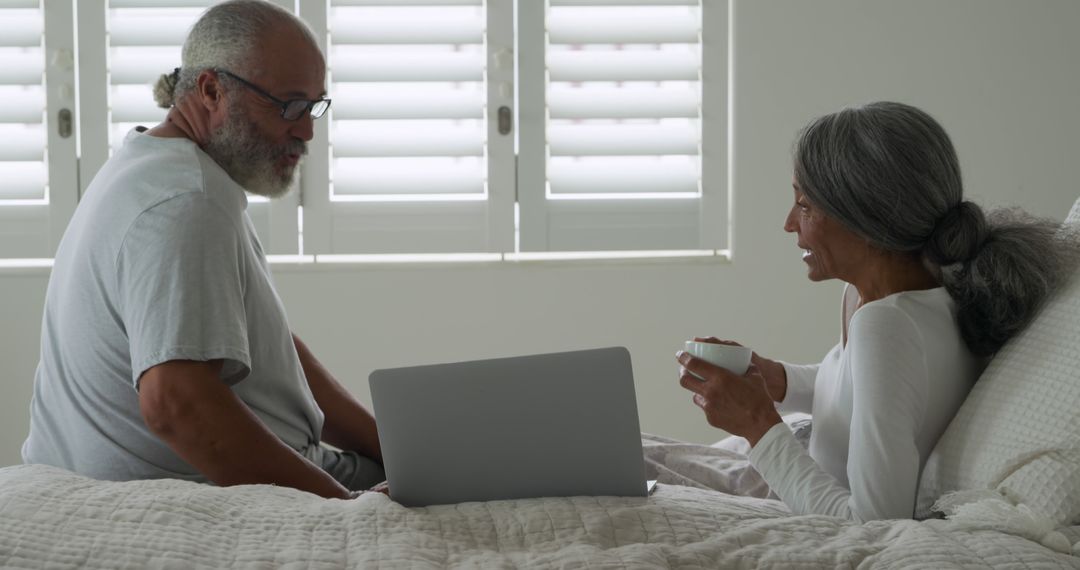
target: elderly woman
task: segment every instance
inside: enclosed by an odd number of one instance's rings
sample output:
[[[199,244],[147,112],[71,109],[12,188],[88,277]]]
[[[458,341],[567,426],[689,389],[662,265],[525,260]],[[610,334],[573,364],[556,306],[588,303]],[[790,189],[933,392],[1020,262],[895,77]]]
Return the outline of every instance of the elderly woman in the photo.
[[[750,441],[749,461],[775,493],[797,514],[824,514],[862,521],[913,516],[919,478],[927,457],[975,382],[988,357],[1028,323],[1063,271],[1056,224],[1006,210],[985,216],[979,206],[964,200],[957,157],[948,135],[934,119],[918,109],[898,103],[878,102],[820,117],[804,129],[797,143],[794,160],[794,201],[783,230],[794,233],[811,281],[844,280],[841,339],[819,364],[803,366],[774,361],[755,354],[750,372],[741,377],[682,352],[676,356],[682,367],[680,382],[713,425]],[[811,411],[814,425],[808,448],[800,444],[781,420],[780,412]]]

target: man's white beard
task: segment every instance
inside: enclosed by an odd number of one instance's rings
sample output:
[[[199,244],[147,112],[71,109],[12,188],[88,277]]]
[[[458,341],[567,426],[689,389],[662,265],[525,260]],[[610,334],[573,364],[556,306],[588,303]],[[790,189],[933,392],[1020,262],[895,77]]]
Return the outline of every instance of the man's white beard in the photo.
[[[292,139],[283,145],[275,145],[260,134],[255,124],[248,119],[238,100],[231,101],[225,123],[211,134],[209,143],[204,147],[204,151],[228,173],[230,177],[249,192],[271,198],[281,197],[289,191],[295,176],[296,166],[289,166],[281,170],[281,158],[291,154],[305,155],[307,151],[306,145],[302,140]]]

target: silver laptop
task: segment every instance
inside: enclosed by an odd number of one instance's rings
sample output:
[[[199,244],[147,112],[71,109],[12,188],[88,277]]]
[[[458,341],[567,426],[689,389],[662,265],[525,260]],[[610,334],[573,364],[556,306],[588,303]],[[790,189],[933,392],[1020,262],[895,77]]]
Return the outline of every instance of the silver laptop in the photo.
[[[391,498],[407,507],[489,500],[582,495],[646,496],[646,482],[630,355],[625,348],[617,347],[467,362],[377,370],[370,375],[369,381]]]

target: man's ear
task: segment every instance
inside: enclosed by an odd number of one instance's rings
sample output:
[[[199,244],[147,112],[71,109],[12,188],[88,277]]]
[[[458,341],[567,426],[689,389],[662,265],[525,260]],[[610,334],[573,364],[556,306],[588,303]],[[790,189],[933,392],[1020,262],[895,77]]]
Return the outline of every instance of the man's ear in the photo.
[[[199,98],[212,116],[219,114],[224,112],[226,105],[224,93],[218,75],[213,70],[203,70],[196,79],[196,92]]]
[[[223,88],[218,74],[212,70],[204,70],[197,76],[195,89],[193,94],[205,109],[206,117],[206,132],[213,132],[226,122],[228,107],[227,94]]]

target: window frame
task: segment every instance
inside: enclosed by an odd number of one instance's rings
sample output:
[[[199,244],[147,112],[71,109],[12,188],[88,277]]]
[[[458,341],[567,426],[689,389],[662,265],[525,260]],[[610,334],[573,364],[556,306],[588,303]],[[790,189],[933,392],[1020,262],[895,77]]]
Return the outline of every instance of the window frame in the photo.
[[[498,254],[502,260],[567,256],[578,260],[603,258],[579,252],[628,250],[668,258],[672,252],[726,254],[731,246],[729,175],[730,51],[730,0],[701,1],[702,96],[701,129],[701,196],[695,199],[594,200],[549,200],[546,196],[546,77],[544,49],[546,45],[544,15],[549,2],[482,0],[485,12],[485,106],[487,197],[478,201],[333,201],[330,195],[331,172],[330,115],[315,122],[314,135],[293,192],[275,200],[251,200],[248,210],[267,254],[281,258],[386,254],[450,255],[480,253]],[[48,88],[47,114],[52,120],[66,93],[72,92],[76,136],[61,140],[53,128],[48,129],[49,205],[34,205],[0,209],[0,223],[25,225],[28,235],[48,236],[48,247],[32,248],[19,245],[24,257],[51,257],[81,196],[110,153],[109,0],[81,0],[77,3],[41,3],[46,20],[47,86],[72,85],[72,90]],[[324,53],[328,54],[330,3],[271,0],[297,14],[311,26]],[[598,232],[613,219],[625,227],[602,248],[589,247],[558,236],[559,231]],[[663,235],[691,218],[697,239],[664,242]],[[501,134],[496,116],[500,107],[511,109],[512,132]],[[77,57],[76,65],[66,66],[54,53],[66,49]],[[681,220],[665,226],[654,221],[666,215]],[[0,257],[19,257],[19,251],[0,251]],[[657,237],[659,245],[647,243],[641,236]],[[191,4],[211,4],[206,0],[192,0]]]

